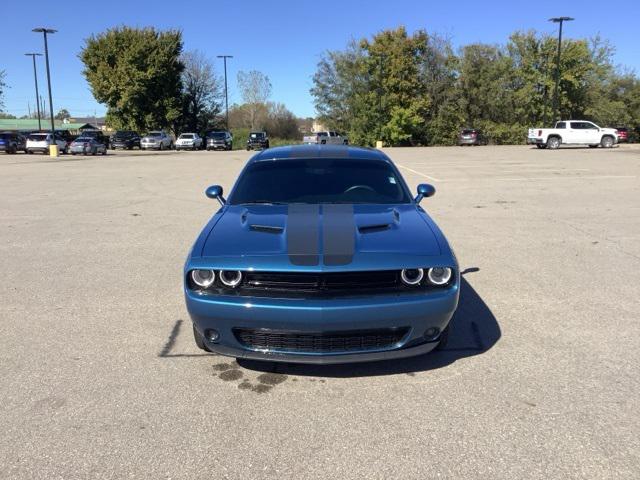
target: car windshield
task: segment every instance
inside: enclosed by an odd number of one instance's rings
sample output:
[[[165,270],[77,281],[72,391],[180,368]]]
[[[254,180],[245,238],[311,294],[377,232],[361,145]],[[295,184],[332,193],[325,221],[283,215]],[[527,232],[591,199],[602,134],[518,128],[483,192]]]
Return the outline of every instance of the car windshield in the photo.
[[[261,161],[249,165],[241,176],[229,199],[230,204],[275,203],[347,203],[386,204],[409,203],[410,199],[398,175],[391,165],[385,162],[373,160],[321,159],[301,159],[301,160]]]
[[[150,132],[146,135],[149,137],[161,137],[162,135],[162,133],[160,132]]]
[[[209,138],[222,139],[226,138],[225,137],[225,132],[215,132],[210,134],[209,133]]]
[[[258,138],[262,138],[264,137],[264,133],[260,132],[256,133],[255,132],[250,134],[251,138],[257,139]]]
[[[74,140],[74,142],[79,142],[77,143],[84,142],[90,142],[94,139],[92,137],[88,137],[84,136],[86,137],[80,137]]]
[[[181,134],[179,138],[184,139],[193,139],[194,137],[194,135],[192,134]]]
[[[475,130],[471,129],[464,129],[463,131],[462,129],[462,134],[466,135],[469,134],[475,133]]]
[[[132,135],[132,132],[124,131],[119,131],[114,134],[114,138],[124,138]]]

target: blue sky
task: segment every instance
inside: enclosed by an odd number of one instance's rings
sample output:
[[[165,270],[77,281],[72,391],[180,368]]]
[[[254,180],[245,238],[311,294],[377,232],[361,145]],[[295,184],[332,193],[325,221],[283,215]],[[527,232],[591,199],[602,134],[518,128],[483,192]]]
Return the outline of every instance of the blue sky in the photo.
[[[534,29],[555,34],[555,25],[546,21],[550,16],[574,16],[577,20],[566,25],[565,34],[569,37],[590,37],[599,34],[616,46],[615,62],[640,73],[640,2],[604,3],[592,0],[575,1],[571,0],[426,1],[412,0],[325,1],[284,0],[280,1],[220,0],[175,2],[116,0],[100,4],[99,8],[84,8],[81,3],[52,7],[50,0],[36,0],[4,6],[5,20],[0,31],[0,39],[3,46],[0,68],[6,70],[9,88],[5,95],[5,110],[18,115],[27,114],[27,101],[33,106],[34,92],[31,60],[22,53],[42,50],[42,35],[30,32],[33,27],[46,26],[60,31],[49,39],[54,110],[64,107],[76,116],[102,115],[106,108],[95,102],[81,72],[82,65],[77,56],[85,38],[113,26],[124,25],[182,29],[185,50],[198,49],[216,61],[217,72],[222,74],[222,64],[214,57],[219,54],[235,55],[229,62],[230,103],[240,101],[236,86],[237,70],[260,70],[269,76],[273,85],[272,100],[285,103],[298,116],[313,116],[314,110],[309,90],[315,67],[323,51],[330,49],[342,49],[351,38],[369,37],[380,30],[405,25],[410,32],[421,28],[450,37],[455,47],[473,42],[503,43],[512,31]],[[38,64],[41,95],[46,97],[44,61]]]

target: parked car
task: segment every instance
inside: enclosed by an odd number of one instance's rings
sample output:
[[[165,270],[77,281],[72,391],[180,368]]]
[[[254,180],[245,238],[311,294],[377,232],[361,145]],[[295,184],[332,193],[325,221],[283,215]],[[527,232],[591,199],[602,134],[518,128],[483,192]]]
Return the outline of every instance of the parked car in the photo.
[[[19,150],[26,153],[26,137],[18,133],[12,132],[5,132],[0,134],[0,151],[3,151],[8,154],[16,154]]]
[[[233,146],[233,138],[231,133],[227,131],[216,131],[207,133],[206,142],[206,150],[216,150],[220,149],[225,150],[232,150]]]
[[[480,130],[471,128],[467,128],[461,130],[458,136],[458,144],[461,146],[468,145],[472,146],[477,145],[487,145],[487,139]]]
[[[200,149],[203,143],[203,139],[196,133],[182,133],[176,141],[175,146],[175,150],[186,150],[184,149],[195,150]]]
[[[624,142],[628,142],[629,140],[629,129],[626,127],[618,127],[616,128],[618,135],[618,141],[619,143]]]
[[[105,135],[102,131],[98,130],[83,130],[78,138],[82,137],[83,138],[92,137],[97,141],[105,146],[107,149],[109,145],[109,137]]]
[[[319,131],[303,137],[303,143],[308,144],[335,144],[346,145],[349,143],[348,138],[335,131]]]
[[[141,141],[140,136],[136,132],[128,130],[119,130],[111,137],[110,142],[110,147],[115,150],[119,148],[124,149],[130,150],[136,147],[140,149],[141,147]]]
[[[222,205],[197,238],[183,269],[185,301],[193,324],[195,343],[199,348],[229,356],[259,360],[323,364],[383,360],[421,355],[447,344],[450,321],[458,305],[460,277],[457,261],[444,235],[419,203],[436,192],[433,186],[421,183],[414,199],[398,169],[384,153],[370,149],[350,147],[321,148],[303,145],[276,148],[254,155],[245,166],[227,200],[220,185],[209,186],[205,194]]]
[[[96,138],[89,136],[81,136],[74,140],[70,145],[69,150],[72,155],[80,154],[89,155],[95,155],[99,153],[106,155],[107,151],[107,147],[103,143],[99,142]]]
[[[173,149],[173,139],[166,132],[162,131],[151,131],[142,138],[141,143],[141,147],[143,150],[150,149],[164,150],[165,149]]]
[[[269,139],[266,132],[262,131],[256,131],[254,132],[250,132],[249,137],[247,141],[247,145],[246,149],[249,150],[261,149],[265,149],[269,148]]]
[[[562,144],[585,145],[594,148],[600,145],[605,148],[613,147],[618,141],[618,135],[616,130],[611,128],[602,128],[592,122],[583,120],[564,120],[556,123],[555,128],[530,128],[528,134],[527,143],[534,144],[539,148],[558,149]]]
[[[50,153],[50,147],[52,144],[56,144],[60,153],[64,154],[68,152],[68,143],[62,138],[58,132],[56,132],[55,137],[50,133],[43,132],[41,133],[33,133],[28,136],[26,145],[27,153],[31,154],[35,152],[46,153]]]

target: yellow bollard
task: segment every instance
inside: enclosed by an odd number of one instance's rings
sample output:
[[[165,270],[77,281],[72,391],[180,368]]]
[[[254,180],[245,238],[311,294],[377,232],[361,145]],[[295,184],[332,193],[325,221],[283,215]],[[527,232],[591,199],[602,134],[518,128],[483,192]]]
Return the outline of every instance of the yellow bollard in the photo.
[[[58,145],[54,143],[49,146],[49,153],[50,157],[58,157],[59,155],[58,149]]]
[[[376,149],[382,149],[383,147],[383,141],[379,140],[377,141],[376,142]]]

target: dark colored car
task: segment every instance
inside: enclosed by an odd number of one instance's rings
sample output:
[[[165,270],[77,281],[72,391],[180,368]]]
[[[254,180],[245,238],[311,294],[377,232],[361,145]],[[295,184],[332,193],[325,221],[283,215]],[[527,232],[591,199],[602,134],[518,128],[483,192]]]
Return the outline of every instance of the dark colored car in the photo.
[[[230,132],[226,131],[215,131],[213,132],[209,132],[206,137],[206,150],[232,150],[233,146],[233,138]]]
[[[618,143],[624,142],[628,142],[629,138],[629,129],[625,127],[617,127],[616,129],[618,133]]]
[[[138,133],[134,131],[124,130],[118,130],[111,138],[110,143],[110,147],[115,150],[119,148],[124,149],[130,150],[136,147],[139,149],[141,149],[140,141],[141,139]]]
[[[265,149],[269,148],[269,139],[266,132],[261,131],[259,132],[251,132],[247,141],[247,150],[252,150]]]
[[[107,149],[109,145],[109,137],[103,134],[103,132],[99,130],[82,130],[80,137],[92,137],[97,141],[105,146]]]
[[[0,133],[0,151],[3,151],[8,154],[16,154],[19,150],[26,153],[26,137],[18,133],[12,132],[6,132],[4,133]]]
[[[458,136],[458,144],[461,146],[468,145],[472,146],[477,145],[487,145],[487,140],[480,130],[476,129],[469,128],[467,129],[462,129]]]
[[[302,363],[342,363],[392,359],[421,355],[447,344],[449,323],[458,305],[460,277],[457,261],[443,233],[419,203],[436,192],[432,185],[420,184],[414,199],[396,166],[381,150],[329,145],[302,145],[274,148],[254,155],[242,170],[227,200],[221,186],[210,186],[205,193],[222,205],[203,229],[190,252],[183,270],[186,305],[192,321],[196,345],[201,349],[239,358]]]

